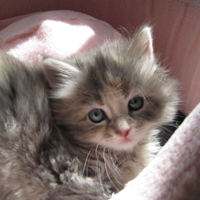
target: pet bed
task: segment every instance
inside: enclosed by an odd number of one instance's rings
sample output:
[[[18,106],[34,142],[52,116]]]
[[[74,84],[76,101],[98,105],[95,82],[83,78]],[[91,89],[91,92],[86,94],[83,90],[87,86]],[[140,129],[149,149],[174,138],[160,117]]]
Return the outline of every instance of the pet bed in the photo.
[[[135,0],[115,1],[115,3],[111,0],[101,0],[94,1],[90,0],[62,1],[37,1],[33,0],[29,1],[22,0],[18,1],[10,0],[0,2],[1,11],[0,16],[0,48],[20,59],[27,62],[40,64],[43,55],[52,55],[59,58],[71,55],[75,53],[93,49],[102,44],[105,39],[110,40],[121,37],[121,33],[127,36],[126,28],[132,32],[141,25],[148,22],[153,25],[154,34],[154,42],[155,52],[160,55],[160,59],[171,70],[171,75],[180,80],[181,85],[181,98],[180,107],[181,111],[188,115],[186,119],[170,139],[150,165],[135,179],[127,184],[124,190],[112,197],[113,200],[122,199],[147,199],[145,200],[162,199],[200,199],[200,105],[198,105],[200,98],[200,84],[198,84],[200,73],[199,61],[200,45],[200,24],[199,20],[200,14],[200,6],[198,1],[158,0],[153,1],[143,0],[139,1]],[[62,10],[63,11],[49,11],[52,10]],[[85,14],[93,15],[92,17]],[[70,37],[66,37],[67,33]]]

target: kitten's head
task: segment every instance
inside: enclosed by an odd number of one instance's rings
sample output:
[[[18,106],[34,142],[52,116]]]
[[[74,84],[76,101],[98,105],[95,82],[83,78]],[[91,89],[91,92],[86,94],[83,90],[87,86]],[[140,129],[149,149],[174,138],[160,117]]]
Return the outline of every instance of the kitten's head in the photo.
[[[60,61],[53,58],[48,58],[44,59],[44,70],[52,90],[51,95],[54,119],[63,130],[63,136],[80,145],[84,145],[88,144],[97,145],[120,151],[130,151],[140,142],[151,133],[151,131],[160,125],[173,119],[177,104],[177,82],[167,76],[165,69],[159,67],[154,56],[152,42],[151,29],[148,27],[143,27],[130,41],[117,41],[111,44],[107,44],[100,48],[92,52],[74,56],[64,61]]]

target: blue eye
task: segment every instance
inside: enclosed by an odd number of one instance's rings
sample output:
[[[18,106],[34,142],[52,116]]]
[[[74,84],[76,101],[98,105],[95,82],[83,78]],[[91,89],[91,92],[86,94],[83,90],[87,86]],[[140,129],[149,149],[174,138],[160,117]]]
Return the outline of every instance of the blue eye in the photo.
[[[141,97],[137,97],[130,99],[130,100],[128,104],[129,110],[131,111],[135,111],[140,110],[143,106],[143,98]]]
[[[106,118],[106,115],[103,110],[99,109],[95,109],[91,111],[88,115],[90,120],[95,123],[99,123],[100,122]]]

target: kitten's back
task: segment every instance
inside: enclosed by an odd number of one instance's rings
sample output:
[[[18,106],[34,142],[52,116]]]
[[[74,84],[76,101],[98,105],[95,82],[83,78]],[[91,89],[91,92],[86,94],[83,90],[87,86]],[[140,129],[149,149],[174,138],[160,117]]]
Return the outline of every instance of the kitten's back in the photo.
[[[0,54],[0,99],[1,97],[0,105],[0,114],[1,118],[0,122],[6,122],[9,114],[17,124],[20,122],[21,126],[31,126],[35,126],[39,127],[40,123],[49,122],[49,108],[48,103],[45,77],[42,71],[42,69],[36,66],[27,66],[14,58],[8,55],[1,51]],[[5,126],[2,123],[1,128]],[[28,121],[27,115],[30,119]],[[32,122],[32,124],[29,123]]]
[[[46,87],[42,71],[38,68],[32,68],[23,64],[15,59],[0,51],[0,178],[0,199],[18,199],[18,194],[21,199],[20,192],[26,187],[27,192],[35,189],[37,191],[40,186],[42,188],[43,183],[37,180],[39,176],[39,172],[41,167],[37,166],[37,155],[38,148],[44,140],[49,134],[49,111]],[[37,177],[34,181],[33,179],[33,174]],[[37,189],[35,183],[39,184],[38,185]],[[31,187],[27,186],[32,183]]]
[[[46,81],[42,68],[35,66],[29,66],[22,63],[1,51],[0,52],[0,199],[10,200],[25,199],[31,200],[40,199],[49,199],[56,200],[60,199],[75,200],[89,200],[95,197],[99,200],[108,199],[109,194],[103,194],[101,188],[98,183],[89,178],[85,178],[78,173],[79,162],[77,158],[70,158],[67,147],[63,145],[59,139],[59,133],[51,120],[51,116],[48,99],[48,91],[49,87]],[[66,169],[60,172],[63,163]]]

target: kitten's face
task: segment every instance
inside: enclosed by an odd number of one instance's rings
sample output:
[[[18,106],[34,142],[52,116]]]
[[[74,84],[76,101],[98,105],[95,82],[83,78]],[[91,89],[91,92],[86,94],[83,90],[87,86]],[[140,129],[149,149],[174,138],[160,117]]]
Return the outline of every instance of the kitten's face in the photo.
[[[153,118],[151,120],[147,120],[143,117],[139,115],[148,111],[149,102],[141,95],[143,94],[138,94],[134,91],[127,95],[121,89],[116,87],[111,91],[105,91],[105,93],[101,95],[101,104],[96,103],[94,102],[87,106],[81,112],[88,114],[85,118],[85,124],[91,128],[91,132],[85,133],[86,140],[90,141],[95,144],[100,144],[101,146],[109,148],[120,151],[123,150],[130,150],[140,142],[144,137],[148,135],[149,131],[156,123]]]
[[[51,58],[44,60],[45,73],[53,90],[53,95],[54,103],[53,105],[56,123],[64,128],[65,131],[64,136],[79,145],[86,144],[98,145],[119,151],[127,151],[131,150],[140,142],[149,135],[152,129],[172,119],[177,102],[176,88],[175,83],[172,79],[167,78],[165,71],[157,66],[153,53],[150,28],[146,27],[134,37],[133,41],[113,45],[82,56],[75,57],[65,63]]]

